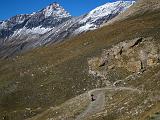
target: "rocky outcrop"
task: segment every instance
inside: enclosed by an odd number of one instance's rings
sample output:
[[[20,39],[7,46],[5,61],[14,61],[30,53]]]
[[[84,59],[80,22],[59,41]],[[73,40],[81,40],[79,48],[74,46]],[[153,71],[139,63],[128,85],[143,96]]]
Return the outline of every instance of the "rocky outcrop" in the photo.
[[[149,67],[159,64],[160,56],[160,44],[157,43],[154,39],[150,37],[151,38],[136,38],[132,40],[128,40],[120,43],[111,47],[110,49],[104,50],[103,51],[100,57],[95,57],[88,60],[89,70],[89,74],[90,74],[96,77],[100,77],[103,79],[108,79],[109,74],[111,71],[115,71],[118,69],[125,70],[131,73],[136,73],[145,71]]]

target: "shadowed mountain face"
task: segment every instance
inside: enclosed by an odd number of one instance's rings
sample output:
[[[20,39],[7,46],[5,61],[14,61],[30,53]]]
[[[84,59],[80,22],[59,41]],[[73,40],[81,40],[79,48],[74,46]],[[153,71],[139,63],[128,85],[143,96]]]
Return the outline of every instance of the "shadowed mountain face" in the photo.
[[[64,39],[87,31],[97,29],[102,23],[106,22],[111,19],[118,15],[120,13],[124,11],[134,3],[134,1],[116,1],[118,2],[108,3],[99,7],[98,7],[87,14],[79,17],[73,17],[58,4],[54,3],[48,6],[40,11],[30,14],[20,15],[15,16],[8,20],[2,21],[0,23],[0,56],[1,58],[5,58],[17,54],[15,53],[20,53],[37,47],[55,43],[60,42]]]

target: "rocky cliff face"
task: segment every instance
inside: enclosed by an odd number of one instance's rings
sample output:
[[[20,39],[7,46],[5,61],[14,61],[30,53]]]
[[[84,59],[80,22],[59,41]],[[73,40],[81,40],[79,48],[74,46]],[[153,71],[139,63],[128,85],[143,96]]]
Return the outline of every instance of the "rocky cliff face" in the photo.
[[[108,81],[112,83],[117,80],[118,80],[119,77],[115,77],[114,81],[111,80],[110,77],[113,73],[113,72],[117,72],[119,70],[125,71],[131,74],[136,73],[141,73],[143,72],[150,67],[156,66],[156,65],[160,63],[160,46],[154,39],[150,37],[151,38],[136,38],[132,40],[122,42],[118,44],[113,46],[112,48],[103,50],[103,51],[100,57],[95,57],[88,60],[89,68],[89,74],[93,75],[95,77],[99,77],[104,80],[110,80]]]
[[[32,49],[36,47],[45,45],[62,41],[63,39],[91,30],[99,28],[100,25],[116,16],[120,13],[124,11],[134,3],[134,1],[116,1],[118,2],[108,3],[99,7],[98,7],[87,14],[79,17],[73,17],[58,4],[54,3],[48,6],[40,11],[30,14],[23,15],[19,15],[15,16],[8,20],[0,22],[0,44],[1,42],[0,49],[1,49],[0,53],[0,57],[6,58],[6,57],[14,55],[17,53],[23,52]]]

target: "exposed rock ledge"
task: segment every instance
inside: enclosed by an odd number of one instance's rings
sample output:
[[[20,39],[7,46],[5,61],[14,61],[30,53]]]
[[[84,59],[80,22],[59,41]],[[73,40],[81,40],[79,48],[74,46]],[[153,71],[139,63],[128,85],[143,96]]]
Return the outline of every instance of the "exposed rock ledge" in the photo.
[[[159,64],[160,60],[160,45],[151,37],[147,37],[149,38],[136,38],[132,40],[127,40],[111,47],[110,49],[104,50],[103,51],[100,57],[95,57],[91,58],[88,60],[89,70],[89,74],[90,74],[96,77],[100,77],[102,79],[108,79],[108,75],[109,76],[111,71],[118,71],[118,68],[121,72],[126,71],[132,73],[136,73],[145,71],[147,68],[155,65]]]

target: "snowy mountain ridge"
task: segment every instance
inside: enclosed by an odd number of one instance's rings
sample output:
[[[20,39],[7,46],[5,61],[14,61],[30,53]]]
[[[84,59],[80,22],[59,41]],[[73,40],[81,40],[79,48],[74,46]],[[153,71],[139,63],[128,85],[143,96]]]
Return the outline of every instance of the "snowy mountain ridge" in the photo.
[[[4,57],[4,53],[8,54],[8,50],[10,51],[12,55],[19,52],[23,52],[34,48],[37,47],[49,44],[51,44],[59,42],[65,39],[66,38],[80,34],[80,33],[99,28],[102,24],[110,20],[127,9],[129,7],[134,4],[135,1],[116,1],[118,2],[107,3],[94,9],[87,14],[78,17],[74,17],[69,14],[64,8],[57,3],[54,3],[39,11],[31,14],[17,15],[13,17],[8,20],[2,21],[0,21],[0,42],[3,49],[0,53],[0,57]],[[14,50],[10,50],[8,49],[13,49],[13,45],[14,46]]]
[[[134,1],[116,1],[118,2],[108,3],[107,3],[94,9],[91,11],[89,13],[85,18],[86,19],[81,20],[81,22],[85,22],[89,19],[92,19],[93,22],[97,20],[99,18],[110,14],[114,14],[120,11],[120,13],[127,9],[128,8],[136,2]]]
[[[127,9],[128,8],[136,2],[134,1],[115,1],[117,2],[107,3],[94,9],[87,14],[86,17],[85,16],[82,20],[81,19],[79,23],[86,23],[87,21],[87,24],[78,29],[77,32],[79,31],[80,32],[87,31],[89,28],[89,30],[93,30],[95,29],[108,20],[110,16],[113,17],[115,16],[113,15],[117,15],[121,13]],[[106,19],[103,21],[104,20],[100,21],[100,19]],[[97,23],[96,25],[94,24]]]
[[[61,7],[58,3],[54,3],[52,4],[51,4],[44,9],[42,11],[46,18],[50,16],[59,17],[59,18],[70,17],[71,15],[66,11],[65,11],[63,7]]]

